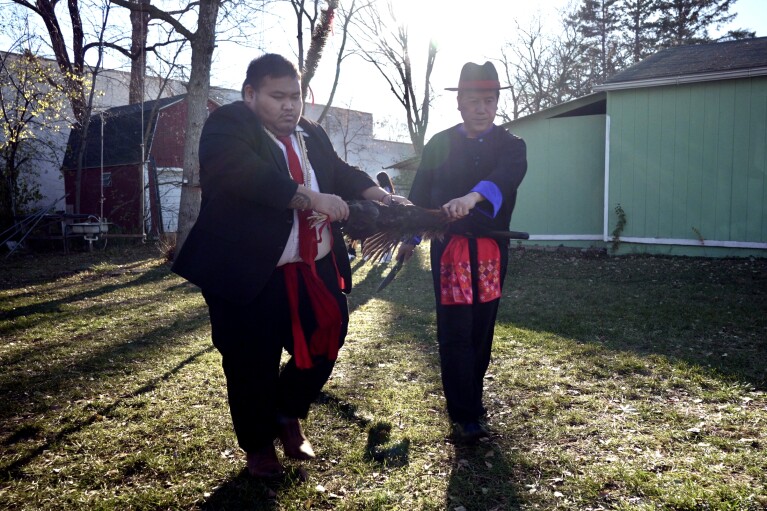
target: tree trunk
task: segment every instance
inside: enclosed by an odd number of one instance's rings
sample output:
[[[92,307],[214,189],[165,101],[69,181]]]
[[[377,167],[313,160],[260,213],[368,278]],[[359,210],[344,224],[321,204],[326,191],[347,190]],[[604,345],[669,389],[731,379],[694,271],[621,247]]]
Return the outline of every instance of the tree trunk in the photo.
[[[182,187],[180,200],[176,249],[176,254],[181,249],[199,213],[201,201],[201,193],[199,181],[199,140],[203,125],[207,118],[208,112],[207,106],[209,92],[212,57],[215,45],[215,27],[221,0],[201,0],[197,31],[191,43],[192,53],[190,77],[187,93],[187,116]]]
[[[146,71],[146,53],[147,31],[149,19],[148,12],[140,10],[130,10],[130,17],[132,29],[131,44],[131,66],[129,92],[129,104],[138,104],[144,99],[143,88]],[[151,0],[132,0],[133,2],[141,4],[150,4]]]

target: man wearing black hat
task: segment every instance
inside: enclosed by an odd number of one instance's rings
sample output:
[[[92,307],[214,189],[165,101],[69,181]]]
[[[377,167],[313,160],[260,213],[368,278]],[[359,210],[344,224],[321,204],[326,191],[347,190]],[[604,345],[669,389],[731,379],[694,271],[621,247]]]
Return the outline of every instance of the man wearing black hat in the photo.
[[[487,62],[483,65],[468,63],[463,66],[458,86],[447,90],[457,91],[457,103],[463,122],[435,135],[425,147],[409,198],[416,205],[428,208],[440,208],[453,219],[448,237],[431,242],[430,255],[436,303],[437,329],[443,386],[449,414],[459,440],[474,441],[488,434],[481,423],[486,411],[482,402],[483,380],[489,364],[495,321],[508,261],[508,240],[471,236],[472,232],[507,231],[509,226],[518,188],[527,170],[525,142],[494,123],[501,87],[493,63]],[[398,257],[409,259],[418,240],[401,245]]]

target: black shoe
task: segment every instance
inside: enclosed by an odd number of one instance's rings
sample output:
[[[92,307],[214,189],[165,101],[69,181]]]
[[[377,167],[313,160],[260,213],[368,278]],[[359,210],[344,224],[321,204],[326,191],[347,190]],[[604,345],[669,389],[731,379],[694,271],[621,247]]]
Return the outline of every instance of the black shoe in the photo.
[[[484,437],[489,437],[489,432],[478,422],[472,421],[470,422],[460,423],[456,424],[455,433],[456,440],[466,443],[473,443]]]

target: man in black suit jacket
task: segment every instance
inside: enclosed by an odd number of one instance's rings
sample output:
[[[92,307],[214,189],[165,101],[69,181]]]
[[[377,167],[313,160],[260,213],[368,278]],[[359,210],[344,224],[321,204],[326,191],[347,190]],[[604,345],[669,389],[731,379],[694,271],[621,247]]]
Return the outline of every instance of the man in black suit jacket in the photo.
[[[395,196],[378,187],[367,174],[339,159],[322,127],[301,117],[302,103],[299,74],[293,64],[277,54],[266,54],[250,63],[242,89],[243,100],[216,109],[205,123],[200,142],[201,213],[173,264],[173,271],[200,287],[209,308],[213,343],[222,355],[231,415],[239,444],[247,454],[247,467],[254,477],[270,477],[284,472],[274,449],[274,439],[279,436],[286,456],[298,459],[314,459],[314,453],[301,428],[299,418],[305,418],[311,405],[330,375],[347,330],[348,312],[345,295],[351,288],[351,272],[342,235],[334,222],[348,218],[347,200],[362,198],[388,203],[408,201],[403,197]],[[283,347],[292,355],[283,370],[279,369]],[[316,219],[323,214],[328,222]]]

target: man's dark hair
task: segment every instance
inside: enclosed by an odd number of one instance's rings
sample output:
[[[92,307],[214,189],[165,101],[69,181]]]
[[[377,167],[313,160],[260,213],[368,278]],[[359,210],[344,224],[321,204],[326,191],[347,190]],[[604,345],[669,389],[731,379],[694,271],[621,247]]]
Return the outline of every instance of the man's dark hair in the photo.
[[[264,78],[268,76],[274,78],[291,77],[300,78],[300,75],[296,67],[293,63],[282,56],[277,54],[265,54],[249,62],[241,92],[244,99],[244,90],[246,85],[251,85],[252,88],[258,90]]]

